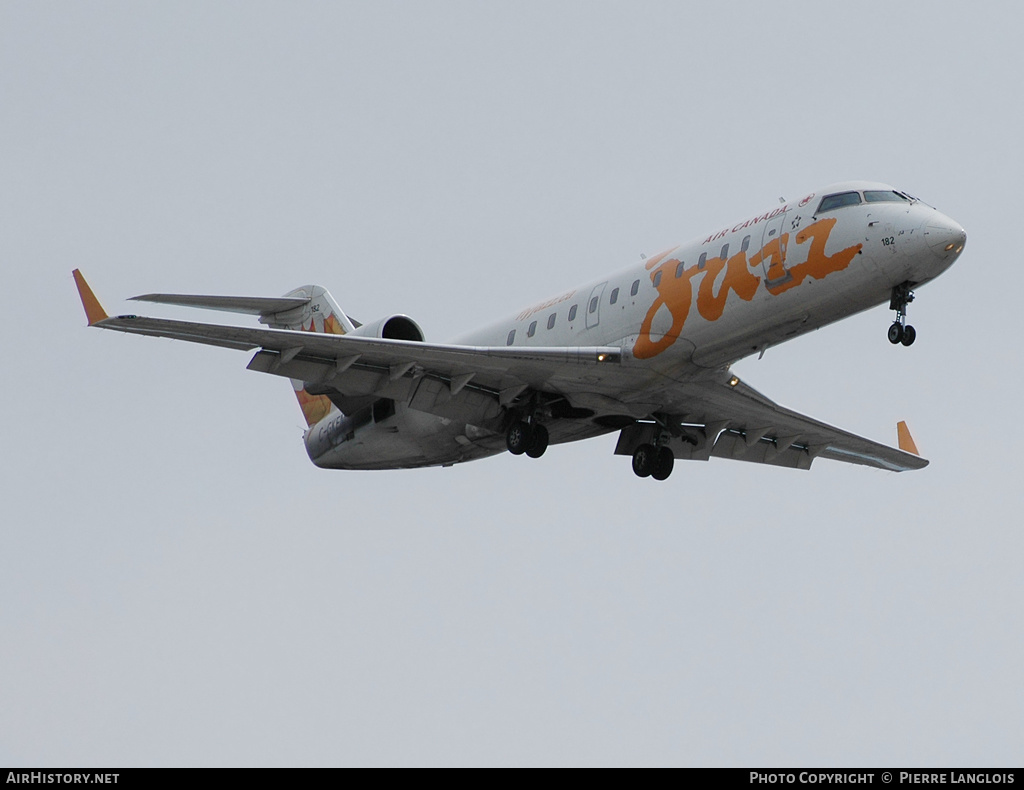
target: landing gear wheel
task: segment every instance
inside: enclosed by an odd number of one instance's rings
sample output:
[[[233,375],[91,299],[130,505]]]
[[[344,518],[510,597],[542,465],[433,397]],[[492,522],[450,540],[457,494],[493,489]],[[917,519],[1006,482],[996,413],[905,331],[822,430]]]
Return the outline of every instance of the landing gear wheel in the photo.
[[[663,481],[669,477],[674,467],[674,455],[669,447],[664,446],[658,448],[657,457],[651,475],[655,480]]]
[[[526,454],[532,458],[538,458],[542,456],[548,447],[549,439],[549,435],[547,429],[542,425],[536,424],[532,426],[532,440],[526,450]]]
[[[657,458],[658,452],[657,448],[651,444],[641,444],[635,450],[633,454],[632,464],[634,473],[639,477],[644,478],[650,476],[654,470]]]
[[[533,431],[528,423],[520,420],[516,420],[510,425],[507,432],[506,439],[507,448],[512,455],[520,455],[527,451],[531,446],[533,441]]]
[[[896,311],[896,317],[895,321],[888,331],[888,340],[895,345],[901,343],[905,346],[911,346],[916,338],[916,332],[912,326],[906,325],[907,307],[916,298],[911,288],[913,283],[907,281],[894,287],[891,292],[890,309]]]

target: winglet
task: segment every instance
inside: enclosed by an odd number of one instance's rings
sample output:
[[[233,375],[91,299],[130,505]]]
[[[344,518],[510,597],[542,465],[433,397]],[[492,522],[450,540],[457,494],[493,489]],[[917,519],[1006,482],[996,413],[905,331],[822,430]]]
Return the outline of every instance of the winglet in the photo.
[[[91,326],[109,317],[108,316],[79,270],[75,269],[72,273],[74,277],[80,296],[81,301],[84,309],[90,326]]]
[[[898,441],[899,449],[905,452],[911,453],[919,456],[920,454],[916,445],[911,435],[908,427],[906,421],[900,421],[897,425]]]

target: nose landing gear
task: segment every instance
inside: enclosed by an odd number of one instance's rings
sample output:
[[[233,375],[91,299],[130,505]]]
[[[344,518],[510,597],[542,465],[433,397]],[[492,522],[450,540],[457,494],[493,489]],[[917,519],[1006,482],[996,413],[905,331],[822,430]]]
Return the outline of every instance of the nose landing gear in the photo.
[[[896,318],[894,322],[889,328],[887,335],[890,343],[894,345],[899,344],[906,346],[912,345],[916,338],[916,331],[914,327],[906,324],[907,305],[914,300],[914,294],[911,288],[912,284],[908,281],[894,287],[891,294],[890,309],[896,311]]]

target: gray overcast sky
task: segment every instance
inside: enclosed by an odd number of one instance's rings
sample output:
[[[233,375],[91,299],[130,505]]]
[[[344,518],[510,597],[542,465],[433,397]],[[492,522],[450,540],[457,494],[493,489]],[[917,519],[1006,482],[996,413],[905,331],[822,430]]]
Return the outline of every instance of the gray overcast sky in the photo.
[[[1010,4],[950,3],[18,2],[0,1],[0,273],[6,384],[0,391],[0,765],[661,764],[696,765],[1021,765],[1024,652],[1019,410],[1022,268],[1017,262],[1021,179],[1020,10]],[[909,314],[920,335],[913,349],[889,346],[885,306],[738,364],[737,372],[779,402],[876,439],[895,442],[895,421],[907,419],[931,467],[900,476],[822,461],[809,473],[721,461],[679,465],[666,485],[637,480],[609,437],[553,448],[539,462],[507,455],[450,469],[373,473],[322,472],[309,465],[300,441],[302,418],[286,381],[245,372],[246,354],[87,330],[69,270],[81,267],[110,312],[138,312],[123,298],[153,291],[271,295],[319,282],[358,320],[406,311],[438,341],[836,179],[881,179],[920,196],[964,224],[970,241],[958,265],[919,292]]]

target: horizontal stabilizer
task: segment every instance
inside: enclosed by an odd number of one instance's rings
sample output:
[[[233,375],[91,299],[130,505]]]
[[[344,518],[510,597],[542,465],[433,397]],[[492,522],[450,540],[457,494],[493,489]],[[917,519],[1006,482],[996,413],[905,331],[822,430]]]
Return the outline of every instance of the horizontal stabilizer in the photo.
[[[311,301],[310,298],[294,297],[255,297],[166,294],[147,294],[133,297],[130,300],[159,303],[255,315],[271,315],[302,307]]]

